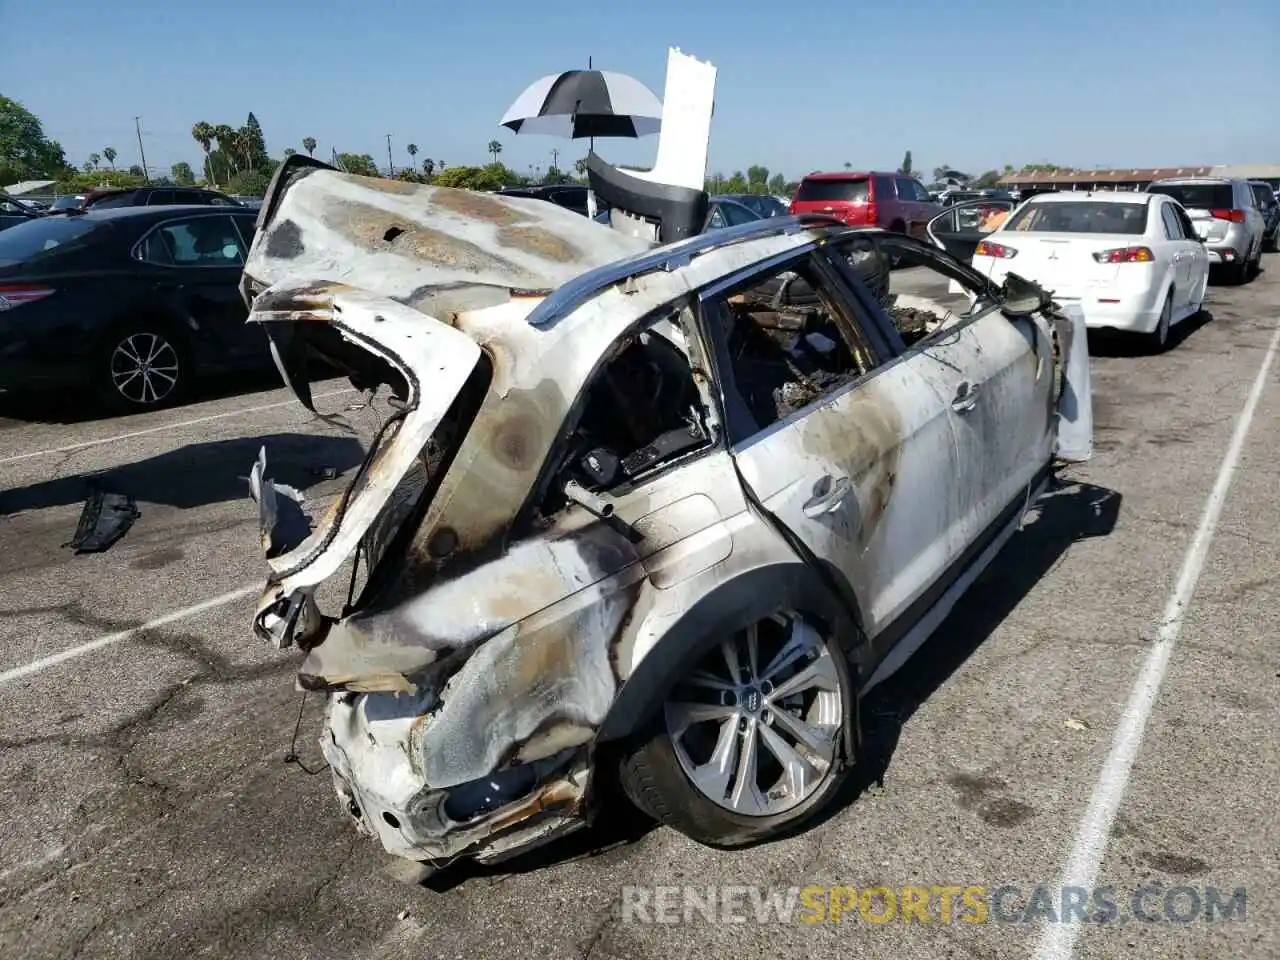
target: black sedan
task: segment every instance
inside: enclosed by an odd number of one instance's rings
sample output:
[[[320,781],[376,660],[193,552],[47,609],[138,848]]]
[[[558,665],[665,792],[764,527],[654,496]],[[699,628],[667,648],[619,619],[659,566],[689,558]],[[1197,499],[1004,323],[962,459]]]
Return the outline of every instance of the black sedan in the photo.
[[[150,409],[176,401],[186,393],[198,373],[273,367],[264,332],[245,323],[247,312],[237,286],[255,226],[256,211],[237,207],[151,206],[118,208],[34,219],[0,232],[0,390],[17,391],[90,387],[101,402],[121,411]]]

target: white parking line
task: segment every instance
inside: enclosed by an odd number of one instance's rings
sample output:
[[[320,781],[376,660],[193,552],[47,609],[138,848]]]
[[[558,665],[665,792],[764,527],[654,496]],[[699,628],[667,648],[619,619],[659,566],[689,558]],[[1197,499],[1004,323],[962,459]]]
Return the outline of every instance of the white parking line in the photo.
[[[180,428],[193,426],[221,419],[294,405],[300,405],[296,398],[283,401],[233,410],[130,432],[101,439],[88,441],[1,458],[0,464],[8,463],[50,455],[61,454],[147,435]],[[315,395],[314,399],[318,400],[347,393],[355,392],[354,388],[346,388]]]
[[[1063,873],[1062,885],[1092,890],[1133,765],[1141,745],[1147,723],[1200,576],[1255,412],[1280,343],[1280,328],[1278,324],[1241,413],[1197,529],[1186,555],[1174,590],[1169,599],[1153,645],[1135,683],[1114,736],[1111,749],[1077,833],[1077,837]],[[1070,960],[1081,924],[1063,923],[1046,926],[1034,956],[1038,960]]]
[[[263,584],[251,584],[193,605],[170,612],[136,627],[103,636],[79,645],[0,673],[0,685],[20,679],[103,648],[138,637],[146,632],[228,604],[249,596],[261,590]]]

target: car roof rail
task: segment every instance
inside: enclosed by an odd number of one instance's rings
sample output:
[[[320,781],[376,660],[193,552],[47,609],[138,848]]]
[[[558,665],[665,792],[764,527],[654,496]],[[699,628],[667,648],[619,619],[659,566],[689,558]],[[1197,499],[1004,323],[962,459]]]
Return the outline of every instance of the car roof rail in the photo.
[[[841,226],[841,222],[831,217],[818,214],[764,218],[699,234],[590,270],[560,286],[537,305],[526,318],[529,325],[539,329],[547,329],[588,300],[605,289],[633,277],[658,271],[670,272],[687,266],[695,256],[723,247],[760,238],[794,234],[811,228]]]

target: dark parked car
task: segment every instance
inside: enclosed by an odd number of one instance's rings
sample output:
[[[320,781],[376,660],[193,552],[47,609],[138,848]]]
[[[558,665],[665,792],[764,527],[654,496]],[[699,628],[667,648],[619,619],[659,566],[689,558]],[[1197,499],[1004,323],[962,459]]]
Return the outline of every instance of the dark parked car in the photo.
[[[163,187],[146,186],[142,187],[93,191],[84,196],[81,209],[104,209],[118,207],[185,205],[244,206],[238,201],[220,192],[194,187]]]
[[[11,197],[0,195],[0,231],[38,217],[42,214],[38,210]]]
[[[785,216],[789,214],[789,206],[773,196],[750,194],[735,194],[733,195],[719,195],[712,198],[713,200],[724,199],[731,200],[749,208],[761,218],[767,218],[777,216]]]
[[[1263,248],[1270,251],[1277,251],[1280,231],[1280,204],[1270,184],[1263,181],[1250,181],[1250,185],[1254,193],[1257,205],[1264,218],[1264,226]]]
[[[587,187],[575,184],[565,184],[561,185],[544,185],[525,187],[506,188],[498,192],[504,195],[538,199],[570,209],[584,216],[588,216]]]
[[[177,401],[198,374],[217,370],[269,368],[272,362],[262,330],[245,324],[247,310],[237,288],[257,212],[238,207],[150,206],[88,211],[75,215],[42,217],[0,232],[0,390],[88,387],[115,410],[142,410]]]

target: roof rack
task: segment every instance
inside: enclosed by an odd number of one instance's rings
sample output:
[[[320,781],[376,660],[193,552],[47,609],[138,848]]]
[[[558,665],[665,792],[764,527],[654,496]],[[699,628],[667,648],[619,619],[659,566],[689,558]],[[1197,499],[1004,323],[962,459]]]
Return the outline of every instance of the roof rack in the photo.
[[[789,235],[817,227],[844,226],[841,222],[825,215],[804,215],[766,218],[703,233],[593,269],[563,284],[536,306],[527,317],[528,324],[539,329],[549,328],[584,302],[605,289],[633,277],[662,270],[669,272],[688,266],[694,256],[729,245],[765,237]]]

